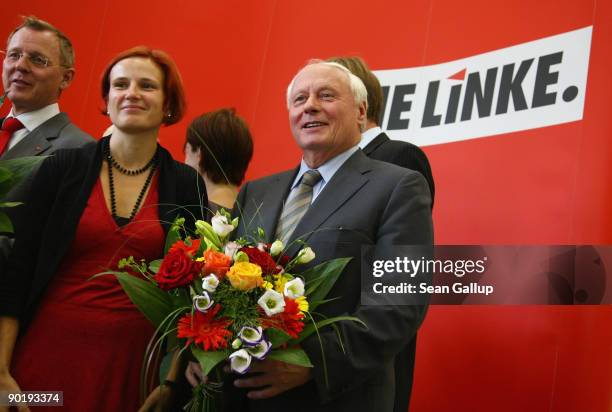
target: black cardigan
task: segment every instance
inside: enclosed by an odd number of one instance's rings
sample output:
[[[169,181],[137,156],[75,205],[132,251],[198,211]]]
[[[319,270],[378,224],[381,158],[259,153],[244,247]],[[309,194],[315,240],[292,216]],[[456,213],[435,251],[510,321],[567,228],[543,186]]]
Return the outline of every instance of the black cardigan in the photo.
[[[93,188],[99,176],[103,158],[102,144],[108,139],[104,138],[98,142],[89,144],[79,149],[60,150],[44,161],[33,182],[26,204],[13,215],[15,227],[16,241],[10,257],[6,273],[0,274],[0,316],[17,317],[20,321],[20,334],[24,331],[62,260],[69,250],[74,239],[77,227]],[[193,228],[194,218],[201,219],[206,216],[207,197],[204,183],[195,170],[174,160],[166,150],[160,147],[159,151],[158,206],[159,218],[166,233],[177,214],[186,218],[186,228]]]

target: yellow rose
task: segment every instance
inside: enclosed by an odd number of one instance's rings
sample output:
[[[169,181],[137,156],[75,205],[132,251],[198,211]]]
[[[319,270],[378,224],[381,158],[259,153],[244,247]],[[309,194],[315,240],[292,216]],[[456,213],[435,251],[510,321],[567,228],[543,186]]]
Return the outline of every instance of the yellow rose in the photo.
[[[247,262],[237,262],[229,270],[226,275],[234,288],[245,291],[251,290],[257,287],[263,286],[264,282],[260,266]]]

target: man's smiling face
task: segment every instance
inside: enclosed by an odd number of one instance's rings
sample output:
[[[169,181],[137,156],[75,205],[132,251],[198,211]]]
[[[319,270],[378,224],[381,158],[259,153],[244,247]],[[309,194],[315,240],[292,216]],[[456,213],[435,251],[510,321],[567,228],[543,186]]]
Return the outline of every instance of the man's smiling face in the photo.
[[[357,104],[350,88],[347,74],[336,68],[316,63],[307,66],[299,72],[294,81],[289,96],[289,117],[292,133],[297,143],[304,153],[306,161],[309,154],[314,154],[318,164],[308,166],[316,167],[353,146],[359,142],[361,137],[360,126],[365,120],[365,105]]]

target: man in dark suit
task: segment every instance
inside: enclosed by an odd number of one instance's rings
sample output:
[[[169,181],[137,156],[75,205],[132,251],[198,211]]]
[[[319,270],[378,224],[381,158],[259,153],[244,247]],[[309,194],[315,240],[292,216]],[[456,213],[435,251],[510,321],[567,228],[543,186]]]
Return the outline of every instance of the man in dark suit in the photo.
[[[5,95],[12,103],[11,110],[5,118],[0,118],[0,160],[7,160],[25,156],[48,155],[59,149],[78,147],[94,140],[73,124],[65,113],[60,112],[57,102],[62,91],[69,87],[75,74],[73,49],[70,41],[64,34],[48,23],[30,16],[10,34],[3,60],[2,78]],[[8,196],[10,200],[19,201],[24,198],[29,186],[27,181],[14,188]],[[10,249],[10,239],[0,235],[0,272],[5,257]]]
[[[417,172],[368,158],[358,147],[366,118],[367,94],[362,82],[341,65],[316,61],[300,70],[288,88],[287,99],[292,134],[304,154],[299,168],[246,183],[236,200],[242,216],[237,236],[249,236],[259,227],[263,228],[269,241],[275,238],[285,239],[288,246],[298,239],[306,241],[316,253],[315,264],[337,257],[353,257],[328,296],[338,298],[320,306],[317,311],[328,317],[343,314],[354,315],[366,323],[367,329],[355,322],[338,323],[339,335],[331,327],[320,330],[321,341],[314,335],[301,343],[313,364],[314,368],[305,368],[268,359],[252,364],[250,371],[255,373],[238,378],[226,387],[232,410],[268,411],[277,410],[308,411],[373,411],[392,412],[394,404],[394,356],[411,341],[425,314],[425,306],[381,306],[361,304],[361,247],[367,245],[390,251],[394,245],[432,244],[431,200],[425,179]]]
[[[366,125],[359,145],[365,154],[371,158],[391,163],[417,171],[424,176],[430,189],[432,200],[432,209],[434,204],[435,186],[429,161],[422,149],[412,143],[390,139],[381,129],[382,118],[383,95],[379,80],[368,68],[365,62],[359,57],[333,57],[326,60],[341,64],[362,80],[367,90],[368,96],[368,107]],[[407,408],[400,411],[405,412]]]
[[[366,126],[359,145],[365,154],[372,158],[394,164],[417,171],[424,176],[430,189],[433,206],[435,187],[430,165],[426,155],[419,147],[408,142],[392,140],[380,129],[383,99],[382,89],[376,76],[368,68],[365,62],[359,57],[334,57],[327,60],[341,64],[362,80],[366,88],[368,96],[368,106]],[[397,355],[395,361],[395,381],[396,387],[394,412],[407,412],[409,408],[414,368],[416,345],[416,334],[414,339],[401,351]]]

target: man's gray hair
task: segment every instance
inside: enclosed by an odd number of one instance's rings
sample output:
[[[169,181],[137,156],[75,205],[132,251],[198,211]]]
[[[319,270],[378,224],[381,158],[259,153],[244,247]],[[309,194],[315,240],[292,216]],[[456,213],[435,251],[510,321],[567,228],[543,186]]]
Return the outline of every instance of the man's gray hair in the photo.
[[[292,90],[296,79],[300,72],[306,67],[317,64],[334,68],[343,72],[347,77],[350,89],[354,97],[355,103],[359,105],[364,102],[367,110],[367,91],[365,85],[358,77],[353,74],[345,67],[340,64],[333,62],[329,62],[319,59],[312,59],[296,74],[288,86],[287,91],[287,107],[290,108]]]

